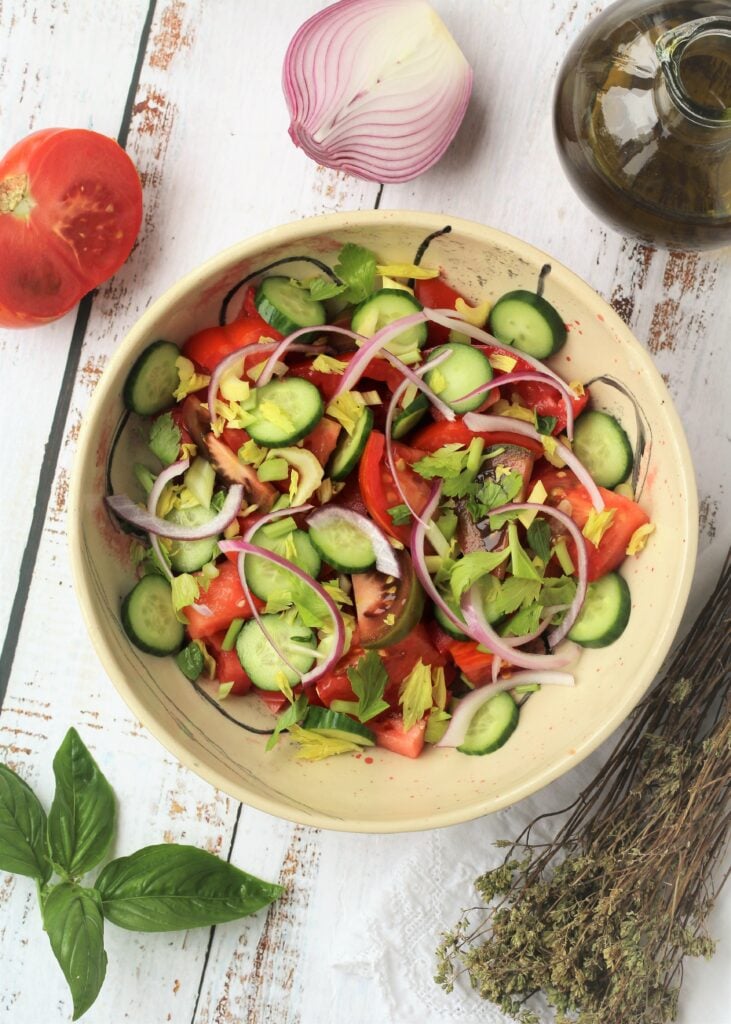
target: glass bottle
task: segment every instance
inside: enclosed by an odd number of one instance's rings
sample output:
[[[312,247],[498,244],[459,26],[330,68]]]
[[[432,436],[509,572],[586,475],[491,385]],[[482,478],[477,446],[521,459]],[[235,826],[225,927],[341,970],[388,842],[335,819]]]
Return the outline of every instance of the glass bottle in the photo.
[[[575,189],[593,210],[622,233],[635,235],[650,243],[681,249],[707,249],[731,244],[731,0],[619,0],[591,22],[566,55],[558,78],[554,109],[554,129],[561,162]]]

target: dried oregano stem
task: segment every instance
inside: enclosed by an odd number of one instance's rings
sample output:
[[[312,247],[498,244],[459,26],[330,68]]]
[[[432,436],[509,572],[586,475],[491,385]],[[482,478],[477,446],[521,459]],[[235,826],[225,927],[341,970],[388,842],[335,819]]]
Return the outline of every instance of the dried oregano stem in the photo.
[[[457,974],[466,973],[474,989],[524,1024],[537,1024],[539,1017],[526,1005],[531,996],[542,991],[560,1024],[662,1024],[675,1018],[684,956],[710,956],[715,948],[703,925],[726,876],[717,877],[728,842],[730,815],[728,801],[731,779],[731,701],[729,670],[731,639],[731,560],[727,557],[717,588],[679,649],[667,674],[636,710],[625,732],[603,768],[567,811],[571,814],[551,844],[540,846],[529,841],[535,820],[509,847],[504,863],[476,880],[476,889],[487,906],[469,911],[439,945],[437,982],[450,992]]]

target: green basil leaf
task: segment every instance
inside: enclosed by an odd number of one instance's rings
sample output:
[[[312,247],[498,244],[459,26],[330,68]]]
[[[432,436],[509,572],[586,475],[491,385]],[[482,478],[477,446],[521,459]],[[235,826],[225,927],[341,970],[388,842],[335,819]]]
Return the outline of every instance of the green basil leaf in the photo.
[[[147,932],[181,930],[227,922],[255,912],[279,897],[283,890],[281,886],[264,882],[205,851],[188,845],[162,844],[143,848],[131,855],[112,861],[104,867],[97,880],[96,887],[101,896],[103,913],[108,920],[123,928]]]
[[[85,1013],[94,1002],[102,986],[106,972],[107,960],[103,942],[104,923],[98,894],[94,890],[82,888],[70,883],[62,883],[50,890],[43,904],[43,922],[54,954],[64,974],[72,995],[75,1020]]]
[[[28,876],[45,883],[52,875],[52,866],[46,854],[47,821],[45,811],[31,788],[9,768],[0,764],[0,870]]]
[[[113,835],[115,811],[114,795],[111,787],[76,731],[70,728],[53,761],[56,789],[48,820],[48,839],[51,858],[61,873],[73,878],[83,874],[100,862],[107,850]]]

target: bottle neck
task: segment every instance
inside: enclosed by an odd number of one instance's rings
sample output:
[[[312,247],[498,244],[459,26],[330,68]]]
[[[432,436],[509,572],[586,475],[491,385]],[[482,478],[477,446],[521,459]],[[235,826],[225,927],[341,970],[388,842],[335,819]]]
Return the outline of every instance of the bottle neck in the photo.
[[[656,52],[662,70],[665,88],[674,107],[688,121],[703,128],[731,130],[731,16],[711,16],[688,22],[664,33],[656,43]]]

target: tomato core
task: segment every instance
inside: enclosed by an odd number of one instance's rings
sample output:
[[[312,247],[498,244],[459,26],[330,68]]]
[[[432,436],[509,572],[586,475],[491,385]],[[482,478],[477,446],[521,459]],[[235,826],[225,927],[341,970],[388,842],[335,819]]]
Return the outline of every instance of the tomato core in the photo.
[[[0,214],[11,214],[21,219],[27,220],[35,204],[28,190],[28,175],[21,174],[6,177],[0,184]]]

